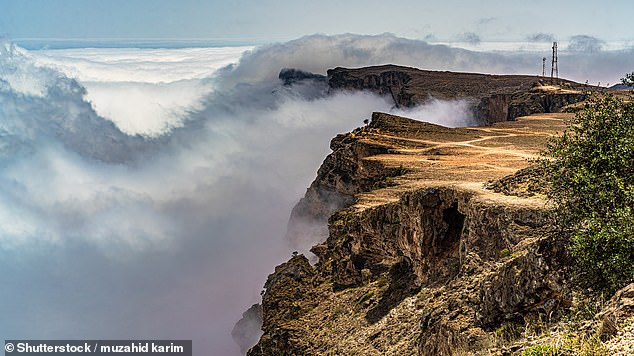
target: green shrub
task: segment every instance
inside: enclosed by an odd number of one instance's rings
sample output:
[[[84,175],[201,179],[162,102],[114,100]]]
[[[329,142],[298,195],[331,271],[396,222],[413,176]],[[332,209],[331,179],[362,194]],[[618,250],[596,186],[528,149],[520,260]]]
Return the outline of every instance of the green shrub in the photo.
[[[556,351],[555,350],[552,346],[548,345],[535,344],[530,347],[526,349],[522,352],[522,356],[551,356],[556,355]]]
[[[621,78],[622,84],[629,86],[634,86],[634,72],[628,74],[626,74],[624,78]]]
[[[574,276],[581,287],[590,291],[611,293],[634,280],[634,104],[608,95],[600,99],[592,100],[570,123],[568,130],[550,142],[541,163],[551,178],[549,197],[555,204],[557,223],[568,242],[568,250],[574,261]]]
[[[374,292],[373,291],[369,291],[360,297],[356,302],[357,305],[359,306],[364,304],[368,301],[374,296]]]

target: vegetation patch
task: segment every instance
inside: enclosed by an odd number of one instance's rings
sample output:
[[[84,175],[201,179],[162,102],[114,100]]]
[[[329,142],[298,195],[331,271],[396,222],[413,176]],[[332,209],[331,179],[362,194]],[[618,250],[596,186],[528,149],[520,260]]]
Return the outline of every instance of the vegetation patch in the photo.
[[[560,136],[551,140],[548,145],[540,164],[550,178],[549,200],[555,204],[556,221],[562,235],[568,242],[568,250],[574,261],[574,276],[577,285],[594,294],[605,292],[609,295],[634,280],[634,103],[621,100],[610,95],[590,101],[569,124],[569,129]]]
[[[548,345],[536,344],[526,349],[522,352],[522,356],[552,356],[556,355],[556,351],[555,350],[552,346]]]

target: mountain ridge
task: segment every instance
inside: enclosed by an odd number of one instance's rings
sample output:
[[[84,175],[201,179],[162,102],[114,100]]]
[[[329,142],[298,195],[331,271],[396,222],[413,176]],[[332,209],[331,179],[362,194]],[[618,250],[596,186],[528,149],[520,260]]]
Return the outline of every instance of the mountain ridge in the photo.
[[[557,86],[537,81],[524,91],[484,95],[479,103],[498,95],[509,96],[508,103],[524,100],[517,117],[480,122],[488,126],[450,128],[383,113],[374,113],[368,125],[337,136],[331,142],[332,153],[325,159],[307,193],[292,211],[287,237],[305,242],[318,241],[310,250],[319,258],[314,266],[304,255],[298,254],[276,268],[266,282],[262,300],[262,335],[247,355],[305,354],[416,355],[490,354],[495,355],[518,354],[551,341],[538,330],[554,330],[552,335],[566,337],[557,326],[559,321],[583,307],[567,286],[565,248],[555,235],[551,211],[541,190],[530,186],[538,172],[531,171],[528,159],[536,158],[549,138],[562,133],[573,113],[543,112],[545,106],[531,105],[574,94],[576,100],[561,100],[555,105],[559,111],[586,98],[588,93],[569,85]],[[613,325],[615,312],[604,311],[602,315],[612,315],[585,325],[585,330]],[[634,318],[634,312],[619,301],[611,310],[631,310],[617,315]],[[332,90],[376,90],[364,85],[360,87],[331,86]],[[619,324],[604,335],[617,333],[623,327]]]

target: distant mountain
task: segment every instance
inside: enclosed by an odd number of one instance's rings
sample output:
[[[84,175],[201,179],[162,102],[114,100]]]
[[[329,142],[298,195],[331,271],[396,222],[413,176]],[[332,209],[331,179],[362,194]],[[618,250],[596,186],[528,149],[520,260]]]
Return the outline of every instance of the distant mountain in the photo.
[[[633,86],[629,86],[622,84],[617,84],[607,88],[610,90],[634,90],[634,88]]]

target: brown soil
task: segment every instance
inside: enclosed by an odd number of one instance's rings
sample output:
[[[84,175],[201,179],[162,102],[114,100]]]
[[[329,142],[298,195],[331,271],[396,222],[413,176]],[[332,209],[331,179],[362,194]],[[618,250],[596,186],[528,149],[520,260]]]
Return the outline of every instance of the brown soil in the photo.
[[[459,128],[449,128],[385,114],[375,113],[372,122],[368,127],[356,130],[353,134],[366,142],[392,146],[388,154],[373,156],[367,159],[376,160],[388,167],[403,169],[407,174],[393,178],[394,186],[362,195],[359,200],[358,205],[366,207],[398,199],[402,192],[426,186],[451,185],[471,186],[485,194],[496,195],[485,187],[488,182],[494,182],[529,166],[531,159],[537,158],[545,143],[549,138],[561,133],[565,127],[564,119],[572,118],[572,114],[562,113],[540,114],[520,118],[516,121],[501,122],[489,127]],[[506,188],[506,192],[501,187],[510,185],[509,181],[504,181],[496,191],[518,196],[530,196],[535,194],[512,194],[510,190],[522,188]]]

